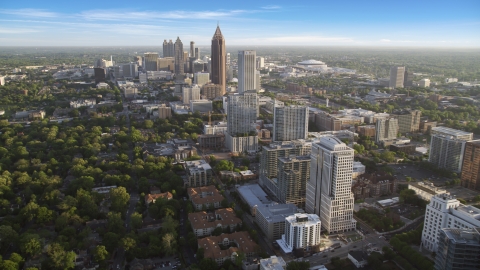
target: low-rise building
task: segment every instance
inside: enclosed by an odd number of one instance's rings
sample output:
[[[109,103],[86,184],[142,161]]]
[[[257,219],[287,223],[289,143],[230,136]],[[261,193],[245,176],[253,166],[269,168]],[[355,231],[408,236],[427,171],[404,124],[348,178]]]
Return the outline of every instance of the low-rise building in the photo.
[[[206,134],[198,135],[197,139],[200,148],[216,149],[220,149],[224,147],[225,145],[225,135],[222,133],[218,134]]]
[[[282,270],[286,269],[286,263],[282,257],[272,256],[269,258],[268,258],[260,260],[260,270]]]
[[[387,195],[395,193],[397,189],[397,181],[396,177],[390,175],[384,172],[378,171],[371,173],[365,173],[358,176],[356,182],[352,187],[352,191],[354,194],[355,200],[362,199],[370,197],[379,197],[383,195]]]
[[[416,151],[416,145],[412,144],[392,144],[389,146],[390,150],[390,151],[401,152],[402,152],[408,155],[409,154],[414,154]]]
[[[210,165],[204,160],[197,160],[193,161],[187,161],[184,163],[187,179],[187,187],[195,187],[206,186],[212,184],[213,171]]]
[[[362,251],[357,251],[353,250],[355,251],[349,251],[348,255],[348,259],[358,268],[362,268],[368,264],[367,259],[368,259],[368,255],[366,252]]]
[[[198,248],[202,248],[204,251],[204,258],[213,259],[217,264],[221,266],[225,261],[229,259],[234,262],[239,253],[243,253],[246,257],[250,257],[256,255],[259,250],[259,246],[253,241],[248,232],[242,231],[229,234],[222,234],[219,236],[211,236],[203,238],[198,240]]]
[[[222,200],[224,200],[224,198],[213,185],[201,187],[193,188],[187,188],[187,193],[189,198],[193,204],[196,210],[205,210],[209,208],[215,209],[220,208]]]
[[[227,208],[223,209],[218,209],[213,213],[208,213],[204,211],[200,212],[188,213],[188,219],[192,227],[194,233],[196,237],[200,237],[207,236],[211,235],[213,231],[217,228],[222,228],[223,231],[227,230],[234,231],[238,225],[242,226],[242,220],[236,217],[234,210],[231,208]]]
[[[415,191],[417,196],[426,201],[429,202],[433,196],[440,194],[443,194],[448,192],[444,189],[437,187],[435,187],[433,183],[422,182],[418,182],[416,183],[409,183],[408,185],[408,189],[411,189]]]
[[[270,200],[267,195],[258,184],[253,184],[251,185],[245,185],[241,186],[237,185],[236,189],[242,200],[244,202],[249,206],[251,216],[256,216],[256,211],[259,206],[265,205],[276,204]]]
[[[149,194],[145,195],[145,203],[147,206],[151,203],[155,203],[158,198],[163,198],[161,199],[169,200],[173,199],[173,197],[172,193],[168,192],[163,192],[165,193]]]
[[[355,162],[354,160],[353,165],[352,179],[356,179],[359,175],[364,174],[366,169],[365,165],[364,165],[360,162]]]

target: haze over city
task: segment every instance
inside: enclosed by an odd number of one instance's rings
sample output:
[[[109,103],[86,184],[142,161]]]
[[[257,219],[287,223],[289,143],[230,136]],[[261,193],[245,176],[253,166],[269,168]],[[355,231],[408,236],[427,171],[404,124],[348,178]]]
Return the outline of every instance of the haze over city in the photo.
[[[437,47],[480,47],[480,19],[478,13],[480,6],[479,1],[404,1],[392,3],[381,1],[222,1],[213,2],[183,1],[152,1],[126,2],[96,1],[82,1],[5,1],[0,9],[0,42],[3,46],[156,46],[165,38],[174,38],[178,36],[186,40],[195,40],[198,45],[208,45],[211,37],[211,30],[218,22],[230,45],[271,45],[334,46]]]

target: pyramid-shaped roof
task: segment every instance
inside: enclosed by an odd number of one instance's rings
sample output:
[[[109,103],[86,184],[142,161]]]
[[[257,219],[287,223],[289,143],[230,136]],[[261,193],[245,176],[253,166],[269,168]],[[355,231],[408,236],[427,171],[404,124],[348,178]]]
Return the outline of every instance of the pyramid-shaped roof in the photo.
[[[222,34],[219,26],[217,24],[217,27],[213,37],[213,39],[223,39],[223,35]]]

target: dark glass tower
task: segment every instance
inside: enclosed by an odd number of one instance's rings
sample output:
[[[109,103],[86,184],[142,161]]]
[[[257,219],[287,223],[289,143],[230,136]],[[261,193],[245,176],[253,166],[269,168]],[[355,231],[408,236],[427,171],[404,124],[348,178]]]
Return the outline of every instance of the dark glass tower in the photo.
[[[216,30],[212,39],[211,52],[211,79],[212,83],[220,85],[222,94],[226,93],[225,92],[226,84],[226,55],[225,40],[220,30],[219,26],[217,26]]]
[[[184,68],[185,62],[184,55],[183,44],[179,38],[178,36],[174,46],[175,52],[175,75],[178,79],[180,77],[178,76],[183,76],[184,72]]]

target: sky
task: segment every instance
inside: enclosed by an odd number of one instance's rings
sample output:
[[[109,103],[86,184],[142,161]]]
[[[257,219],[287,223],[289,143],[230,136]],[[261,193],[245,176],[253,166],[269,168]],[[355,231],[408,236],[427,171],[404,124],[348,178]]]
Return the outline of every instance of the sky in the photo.
[[[198,45],[209,45],[218,22],[228,45],[244,45],[335,46],[436,47],[453,47],[480,48],[480,0],[435,1],[425,0],[409,1],[343,0],[266,1],[262,0],[222,1],[178,1],[174,0],[112,1],[107,0],[57,1],[21,0],[23,1],[2,1],[0,8],[0,46],[161,46],[164,39],[176,41],[177,36],[186,44],[193,40]]]

